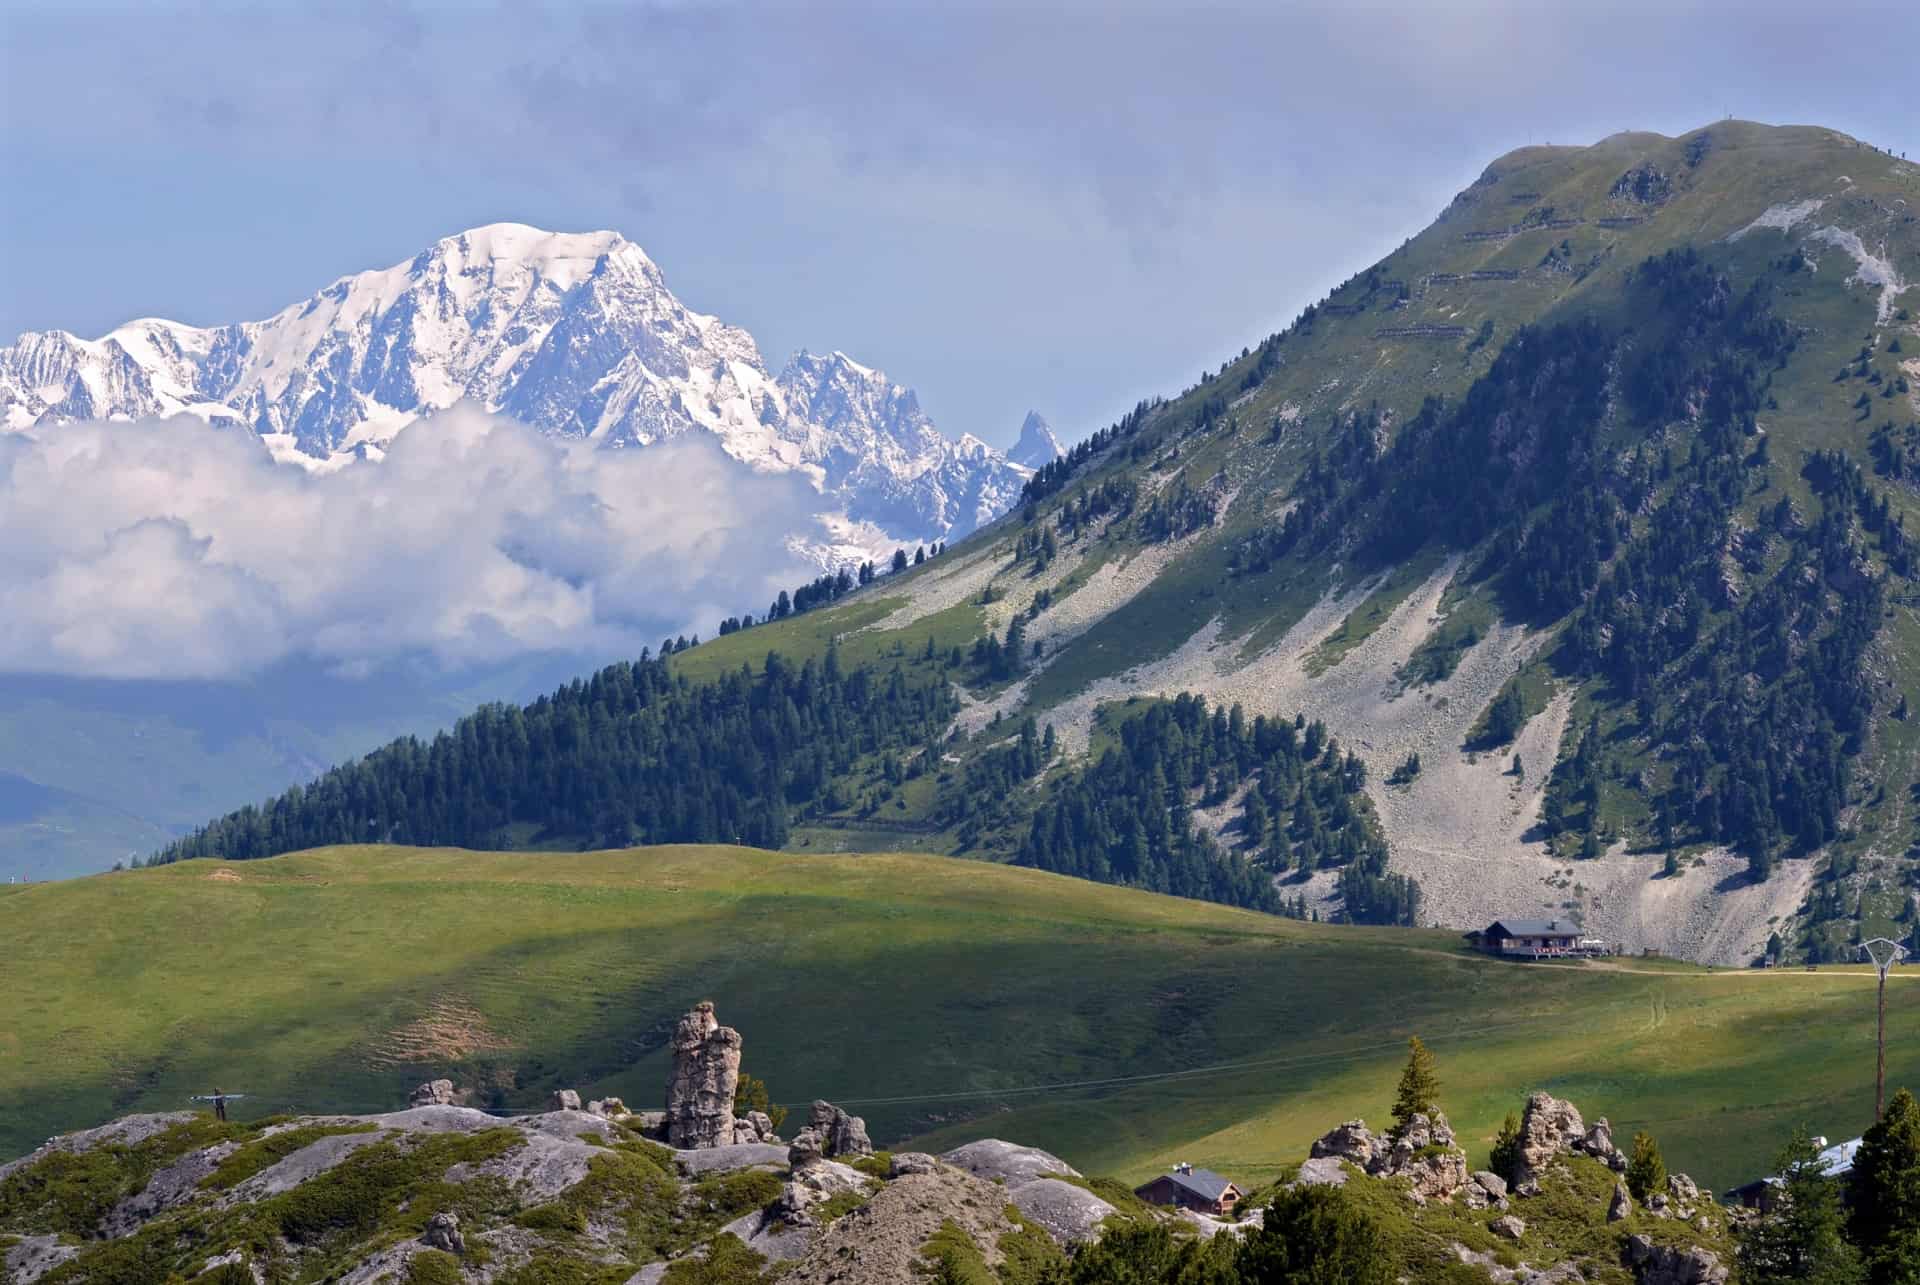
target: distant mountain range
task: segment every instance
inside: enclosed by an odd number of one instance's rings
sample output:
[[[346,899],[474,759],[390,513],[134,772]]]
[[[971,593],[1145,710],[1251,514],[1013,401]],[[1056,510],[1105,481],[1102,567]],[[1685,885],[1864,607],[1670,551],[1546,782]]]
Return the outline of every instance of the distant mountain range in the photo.
[[[788,540],[825,564],[897,542],[961,537],[1009,507],[1029,473],[1061,452],[1044,420],[1030,414],[1013,459],[971,435],[949,439],[923,413],[913,392],[843,354],[797,353],[775,377],[748,332],[683,306],[643,249],[614,232],[559,233],[503,222],[448,236],[403,264],[348,276],[265,320],[202,329],[160,319],[136,319],[93,341],[59,331],[29,332],[0,352],[0,422],[12,431],[73,420],[191,415],[253,431],[276,457],[318,470],[377,460],[400,428],[466,398],[553,435],[621,447],[646,446],[696,429],[714,434],[729,455],[757,471],[801,471],[821,491],[827,532],[788,532]]]

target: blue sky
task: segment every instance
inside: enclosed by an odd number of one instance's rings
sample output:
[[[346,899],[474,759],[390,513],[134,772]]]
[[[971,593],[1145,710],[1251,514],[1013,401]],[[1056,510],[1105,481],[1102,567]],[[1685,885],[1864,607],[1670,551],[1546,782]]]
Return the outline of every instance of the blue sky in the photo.
[[[506,218],[562,229],[617,228],[648,249],[685,303],[750,328],[775,366],[795,347],[840,348],[912,385],[941,426],[1006,443],[1033,406],[1071,438],[1106,423],[1144,394],[1174,391],[1421,227],[1496,154],[1531,141],[1586,142],[1627,127],[1678,133],[1724,115],[1830,126],[1920,156],[1920,11],[1881,4],[1435,5],[844,4],[825,3],[500,6],[0,5],[0,335],[53,326],[93,335],[131,316],[160,314],[202,324],[264,316],[344,273],[403,260],[442,234]]]

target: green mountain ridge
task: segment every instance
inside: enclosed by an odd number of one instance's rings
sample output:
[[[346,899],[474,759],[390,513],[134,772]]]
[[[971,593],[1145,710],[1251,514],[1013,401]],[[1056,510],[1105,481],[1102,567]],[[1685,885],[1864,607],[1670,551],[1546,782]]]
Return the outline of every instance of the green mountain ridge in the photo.
[[[1844,955],[1852,932],[1908,933],[1915,745],[1904,696],[1917,677],[1907,516],[1920,437],[1920,168],[1829,130],[1724,121],[1680,137],[1620,134],[1587,148],[1526,148],[1501,157],[1424,232],[1174,399],[1146,404],[1037,476],[1023,508],[941,556],[803,615],[742,630],[670,657],[674,674],[697,685],[780,656],[955,692],[954,736],[937,744],[871,744],[797,796],[786,765],[789,848],[909,848],[1032,863],[1171,891],[1175,857],[1272,875],[1281,910],[1473,927],[1499,914],[1566,913],[1609,942],[1719,961]],[[1321,732],[1350,792],[1311,795],[1219,727],[1230,717]],[[388,828],[380,836],[419,842],[594,844],[603,835],[537,810],[487,832]],[[1131,733],[1156,702],[1187,692],[1207,699],[1206,724]],[[285,846],[366,836],[303,828]],[[1136,853],[1116,869],[1090,865],[1092,851]],[[630,838],[729,838],[635,827]],[[204,834],[178,854],[226,853]]]

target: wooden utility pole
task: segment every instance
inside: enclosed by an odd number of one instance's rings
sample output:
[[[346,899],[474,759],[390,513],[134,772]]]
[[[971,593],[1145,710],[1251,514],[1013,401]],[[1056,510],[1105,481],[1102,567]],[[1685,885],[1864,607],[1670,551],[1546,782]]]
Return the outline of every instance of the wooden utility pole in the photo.
[[[1874,965],[1878,973],[1875,1123],[1880,1122],[1884,1108],[1885,1046],[1885,999],[1887,975],[1891,967],[1907,954],[1905,948],[1898,943],[1886,938],[1877,938],[1862,943],[1860,949]]]

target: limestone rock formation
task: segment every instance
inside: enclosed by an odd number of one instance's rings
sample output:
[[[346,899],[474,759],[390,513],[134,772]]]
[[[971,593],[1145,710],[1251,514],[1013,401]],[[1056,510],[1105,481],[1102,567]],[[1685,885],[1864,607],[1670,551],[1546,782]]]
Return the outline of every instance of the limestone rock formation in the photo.
[[[890,1177],[897,1178],[912,1174],[933,1173],[940,1163],[932,1154],[916,1152],[894,1153],[890,1167]]]
[[[1331,1157],[1349,1161],[1364,1169],[1372,1165],[1377,1144],[1362,1119],[1343,1122],[1314,1142],[1310,1149],[1310,1157],[1316,1159]]]
[[[737,1145],[778,1142],[772,1120],[765,1112],[752,1111],[743,1116],[735,1116],[734,1123],[733,1142]]]
[[[1578,1109],[1570,1102],[1557,1099],[1544,1092],[1537,1092],[1529,1096],[1520,1121],[1521,1138],[1519,1176],[1522,1185],[1535,1181],[1558,1154],[1571,1148],[1575,1142],[1584,1140],[1586,1129]]]
[[[455,1092],[453,1082],[448,1079],[436,1079],[421,1084],[413,1090],[409,1097],[409,1107],[438,1105],[452,1105],[455,1101]]]
[[[739,1031],[718,1024],[711,1001],[703,1001],[681,1019],[672,1044],[672,1068],[667,1089],[667,1117],[668,1143],[676,1149],[689,1150],[731,1145],[734,1141],[733,1104],[738,1084],[742,1042]]]
[[[458,1215],[450,1210],[433,1214],[421,1239],[427,1246],[458,1255],[465,1254],[465,1244],[460,1229]]]
[[[1298,1185],[1319,1185],[1342,1186],[1349,1180],[1342,1157],[1328,1155],[1311,1158],[1302,1164],[1294,1180]]]
[[[1612,1222],[1621,1221],[1631,1216],[1633,1209],[1631,1196],[1624,1184],[1616,1182],[1607,1214],[1607,1221]]]
[[[846,1111],[828,1102],[816,1100],[811,1106],[807,1127],[818,1131],[825,1141],[825,1154],[830,1157],[870,1155],[874,1152],[862,1118],[849,1115]]]
[[[1339,1160],[1349,1162],[1375,1177],[1406,1177],[1410,1183],[1408,1195],[1416,1203],[1448,1199],[1471,1184],[1466,1159],[1445,1116],[1437,1111],[1431,1117],[1416,1113],[1396,1135],[1375,1138],[1361,1119],[1344,1122],[1311,1144],[1309,1163],[1335,1161],[1335,1169],[1322,1165],[1308,1181],[1331,1181]]]
[[[631,1114],[623,1100],[617,1096],[590,1101],[585,1108],[589,1113],[611,1119],[621,1119]]]
[[[550,1098],[550,1110],[578,1111],[582,1109],[581,1099],[577,1091],[571,1089],[555,1090]]]
[[[1634,1234],[1628,1238],[1625,1254],[1628,1264],[1634,1268],[1638,1285],[1723,1285],[1729,1279],[1730,1271],[1711,1250],[1699,1247],[1657,1245],[1645,1234]]]

